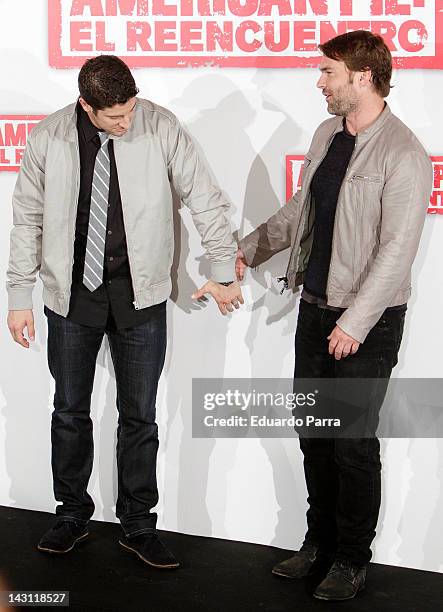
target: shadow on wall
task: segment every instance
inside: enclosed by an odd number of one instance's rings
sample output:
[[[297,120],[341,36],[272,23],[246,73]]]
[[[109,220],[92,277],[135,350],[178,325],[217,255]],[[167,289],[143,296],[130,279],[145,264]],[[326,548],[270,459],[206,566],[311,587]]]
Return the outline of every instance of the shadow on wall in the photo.
[[[407,567],[422,567],[436,571],[443,571],[443,533],[441,529],[441,518],[443,514],[443,439],[422,439],[414,437],[407,440],[402,463],[399,467],[406,485],[398,494],[398,499],[404,498],[395,538],[393,533],[392,543],[401,564]],[[427,216],[419,249],[413,268],[413,280],[421,277],[430,261],[428,253],[432,237],[435,232],[435,218]],[[412,296],[408,303],[408,311],[397,373],[399,375],[408,357],[408,338],[415,333],[411,321],[417,301],[417,289],[413,286]],[[387,490],[387,494],[393,499],[394,493]]]
[[[180,437],[176,470],[166,470],[164,487],[164,519],[166,526],[174,524],[179,531],[204,535],[225,535],[226,479],[236,455],[228,452],[224,457],[223,474],[211,472],[211,458],[216,448],[216,440],[192,438],[192,379],[198,377],[223,377],[226,359],[226,343],[230,317],[223,317],[214,304],[191,302],[190,297],[196,287],[186,270],[188,255],[197,262],[199,273],[203,279],[210,278],[209,262],[205,255],[190,252],[190,242],[196,234],[189,214],[184,207],[175,216],[176,245],[173,272],[173,288],[172,299],[177,307],[170,316],[168,322],[173,331],[169,335],[169,348],[165,371],[166,388],[165,401],[167,412],[165,452],[170,453],[176,443],[170,432],[177,432]],[[227,78],[212,75],[197,79],[187,88],[176,102],[180,105],[194,105],[197,94],[201,106],[197,117],[186,125],[210,169],[212,160],[216,161],[219,179],[228,169],[232,172],[242,167],[251,154],[251,145],[245,131],[252,121],[254,113],[241,92],[234,90],[234,86]],[[212,507],[209,492],[212,479],[216,479],[217,499],[216,506]],[[221,95],[225,97],[214,107],[205,108],[205,101],[209,103]],[[222,179],[219,183],[223,191],[225,187]],[[231,215],[236,211],[232,208]]]
[[[192,440],[190,382],[193,377],[223,377],[226,363],[231,359],[226,350],[226,335],[230,320],[222,319],[210,308],[196,315],[202,320],[196,322],[195,331],[189,326],[189,336],[180,329],[180,345],[172,339],[167,366],[167,379],[168,432],[179,411],[182,425],[178,480],[177,516],[173,517],[172,505],[165,504],[166,523],[176,523],[179,530],[208,535],[227,536],[226,523],[229,501],[231,471],[235,465],[239,442],[235,440],[225,440],[218,444],[213,440]],[[238,236],[244,235],[246,225],[255,227],[277,210],[282,204],[271,183],[268,166],[279,162],[284,185],[285,154],[296,146],[300,136],[300,129],[271,96],[262,93],[258,72],[255,82],[257,89],[252,93],[259,101],[260,108],[255,111],[242,91],[230,91],[213,107],[202,109],[194,120],[187,126],[199,144],[205,156],[216,161],[222,175],[244,169],[248,159],[252,161],[246,180],[242,219]],[[250,355],[252,377],[268,376],[266,361],[262,357],[268,352],[268,341],[259,330],[287,319],[286,328],[282,334],[291,336],[291,352],[296,313],[295,298],[281,298],[278,290],[273,285],[269,291],[264,269],[253,274],[253,302],[250,322],[245,339]],[[305,494],[304,483],[300,469],[295,483],[292,448],[298,443],[290,441],[289,460],[285,442],[279,440],[263,440],[261,444],[271,465],[277,502],[280,508],[274,543],[286,547],[288,540],[294,539],[294,528],[297,521],[303,523]],[[253,146],[247,132],[259,114],[277,114],[278,129],[274,130],[258,153]],[[187,97],[195,96],[194,84],[199,91],[213,92],[223,88],[228,89],[233,86],[221,77],[212,76],[197,80],[181,97],[179,103],[186,106]],[[179,295],[193,291],[193,286],[184,270],[185,258],[181,258],[184,267],[179,264],[176,277],[181,289],[172,295]],[[183,223],[180,231],[182,252],[190,252],[183,244],[190,236]],[[205,277],[208,271],[205,257],[199,257],[200,273]],[[209,348],[207,336],[195,339],[200,330],[210,330]],[[281,267],[275,275],[279,275],[287,259],[287,252],[276,265]],[[293,375],[279,368],[274,376]],[[166,500],[171,487],[165,486]],[[215,501],[208,493],[213,491],[216,497]],[[224,451],[220,458],[217,446]]]
[[[405,490],[403,511],[398,526],[398,547],[396,551],[402,565],[418,567],[431,567],[437,571],[443,571],[443,536],[441,526],[441,520],[443,509],[442,475],[443,471],[442,450],[441,439],[412,439],[407,442],[406,456],[404,463],[406,475],[409,476]]]
[[[77,81],[77,72],[72,72],[72,90],[66,90],[61,83],[52,79],[53,69],[48,68],[47,64],[41,62],[32,54],[25,51],[21,48],[2,50],[2,61],[1,65],[2,83],[7,85],[9,89],[3,89],[0,93],[0,114],[39,114],[50,113],[57,109],[74,102],[78,96]],[[35,95],[30,96],[23,92],[23,82],[35,83]]]
[[[52,483],[50,476],[50,378],[46,358],[46,342],[47,336],[46,317],[38,306],[34,311],[36,338],[29,349],[24,349],[13,341],[6,326],[6,320],[2,332],[4,339],[2,354],[6,359],[0,371],[0,387],[6,402],[2,411],[5,424],[5,470],[10,480],[9,494],[12,506],[33,509],[52,509],[53,502]]]
[[[417,491],[421,492],[418,497],[428,513],[428,523],[424,542],[422,546],[422,564],[426,566],[432,564],[438,572],[443,572],[443,532],[441,522],[443,514],[443,441],[440,439],[431,441],[415,441],[418,452],[416,457],[411,453],[412,458],[421,466],[421,470],[416,470],[409,491],[408,500],[417,498]],[[408,553],[413,562],[417,563],[416,550],[407,551],[404,546],[400,546],[399,553],[402,559],[406,559]],[[424,451],[428,453],[432,448],[433,452],[429,454],[427,465],[433,465],[428,469],[423,463],[423,454],[418,444],[420,442],[424,447]],[[417,512],[410,513],[407,517],[412,525],[416,524]],[[410,525],[407,525],[407,532],[411,532]],[[425,484],[426,490],[420,489]],[[432,491],[431,496],[428,491]],[[412,507],[411,503],[408,507]]]
[[[248,175],[242,220],[238,235],[242,237],[248,233],[248,227],[256,228],[284,204],[271,183],[269,169],[278,165],[282,183],[278,192],[285,193],[284,184],[286,168],[285,154],[298,149],[301,133],[300,127],[272,95],[272,74],[257,70],[254,80],[261,97],[261,112],[278,116],[279,123],[255,157]],[[249,351],[251,363],[251,378],[263,378],[269,376],[269,364],[265,358],[269,344],[269,334],[264,331],[265,326],[273,328],[273,341],[279,345],[281,362],[272,372],[273,377],[291,377],[294,372],[282,370],[285,356],[283,346],[287,346],[293,364],[293,341],[297,312],[295,296],[288,292],[280,296],[280,289],[275,282],[269,285],[269,272],[273,278],[284,276],[290,250],[285,250],[254,271],[252,275],[258,286],[259,293],[252,306],[250,322],[245,339]],[[273,545],[287,548],[290,543],[295,547],[302,542],[305,529],[306,493],[298,441],[264,438],[260,441],[271,466],[274,492],[278,508]],[[284,342],[285,336],[291,338],[289,345]],[[284,322],[284,329],[278,324]]]

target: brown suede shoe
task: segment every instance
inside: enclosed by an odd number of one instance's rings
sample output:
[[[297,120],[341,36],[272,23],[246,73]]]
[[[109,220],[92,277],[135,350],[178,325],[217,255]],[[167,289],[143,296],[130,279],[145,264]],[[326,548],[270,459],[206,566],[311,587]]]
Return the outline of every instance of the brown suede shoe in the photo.
[[[122,536],[119,541],[120,545],[124,548],[134,553],[145,563],[153,567],[160,569],[175,569],[179,567],[179,563],[174,556],[166,547],[156,532],[149,532],[130,537]]]
[[[66,553],[72,550],[77,542],[84,540],[89,534],[88,529],[84,524],[80,524],[73,521],[59,520],[54,526],[43,535],[37,546],[38,550],[49,553],[57,553],[59,554]]]
[[[351,564],[350,562],[337,560],[333,564],[326,577],[318,586],[312,595],[318,599],[332,601],[341,601],[350,599],[356,596],[356,594],[364,588],[366,575],[366,567],[358,567]]]
[[[311,544],[303,544],[300,550],[296,552],[293,556],[275,565],[272,571],[273,574],[289,578],[302,578],[308,575],[317,557],[318,551],[318,547]]]

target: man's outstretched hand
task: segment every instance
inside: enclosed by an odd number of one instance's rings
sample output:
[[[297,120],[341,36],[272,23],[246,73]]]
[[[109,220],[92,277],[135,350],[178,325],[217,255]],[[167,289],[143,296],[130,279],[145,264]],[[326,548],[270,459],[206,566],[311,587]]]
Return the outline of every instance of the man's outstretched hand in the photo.
[[[28,309],[29,310],[10,310],[8,313],[7,324],[13,339],[16,342],[25,348],[29,348],[29,343],[23,333],[26,326],[27,330],[27,334],[30,340],[34,342],[35,336],[34,319],[32,310]]]
[[[239,248],[237,252],[236,259],[235,269],[237,278],[238,281],[242,281],[244,277],[244,274],[245,270],[248,266],[243,251]]]
[[[222,314],[226,315],[228,311],[233,312],[234,308],[238,309],[240,305],[244,303],[239,283],[235,281],[227,287],[210,279],[208,282],[191,296],[194,299],[200,299],[207,294],[211,295],[217,303],[219,309]]]

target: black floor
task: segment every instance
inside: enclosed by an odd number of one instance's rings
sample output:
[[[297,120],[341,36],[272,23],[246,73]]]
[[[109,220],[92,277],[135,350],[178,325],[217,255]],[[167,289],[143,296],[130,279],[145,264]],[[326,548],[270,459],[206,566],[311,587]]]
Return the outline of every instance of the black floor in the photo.
[[[54,516],[44,513],[0,506],[0,568],[10,590],[70,590],[70,607],[60,609],[86,612],[90,610],[128,612],[148,611],[161,612],[177,611],[185,612],[307,611],[409,612],[443,612],[443,574],[372,564],[369,569],[366,589],[354,600],[335,604],[314,600],[309,592],[315,584],[278,578],[269,573],[274,563],[289,556],[290,552],[271,547],[163,532],[164,539],[182,563],[180,570],[169,571],[153,570],[118,545],[120,529],[117,524],[91,522],[91,536],[66,555],[54,556],[39,552],[35,546],[41,535],[53,522]],[[19,608],[32,610],[37,608]]]

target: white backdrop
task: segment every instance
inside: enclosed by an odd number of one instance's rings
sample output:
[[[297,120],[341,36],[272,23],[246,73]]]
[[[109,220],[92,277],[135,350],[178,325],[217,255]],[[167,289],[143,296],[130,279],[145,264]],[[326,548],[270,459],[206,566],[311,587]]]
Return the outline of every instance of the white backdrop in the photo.
[[[204,281],[208,266],[188,212],[182,208],[176,217],[177,238],[174,295],[168,306],[168,353],[157,400],[161,441],[158,466],[160,528],[195,534],[297,548],[305,531],[306,492],[297,440],[199,440],[191,438],[191,381],[193,377],[291,377],[293,366],[293,340],[298,304],[296,296],[279,295],[274,278],[284,272],[287,253],[277,256],[244,281],[245,308],[225,319],[213,304],[195,306],[189,296]],[[175,111],[198,143],[217,180],[232,201],[232,224],[242,237],[285,202],[285,154],[305,154],[314,129],[327,115],[323,98],[314,86],[319,74],[313,69],[134,69],[141,95]],[[12,342],[6,325],[7,303],[5,291],[0,292],[0,306],[2,310],[0,388],[0,504],[49,511],[54,509],[50,468],[50,425],[53,385],[46,363],[46,327],[39,280],[34,295],[37,339],[27,351]],[[443,572],[443,440],[382,440],[383,472],[383,499],[374,551],[374,561]],[[48,68],[46,2],[42,0],[0,1],[0,114],[48,114],[76,99],[77,70],[59,70]],[[395,377],[441,377],[443,288],[439,271],[443,253],[443,217],[428,216],[414,270],[414,286],[399,361]],[[115,439],[115,381],[107,340],[99,354],[92,405],[95,434],[95,465],[89,488],[96,504],[95,519],[114,521],[116,488]],[[395,88],[389,98],[392,110],[414,130],[431,156],[443,154],[441,122],[441,72],[429,70],[405,70],[394,73]],[[17,175],[0,172],[0,278],[5,278],[11,222],[11,196]]]

